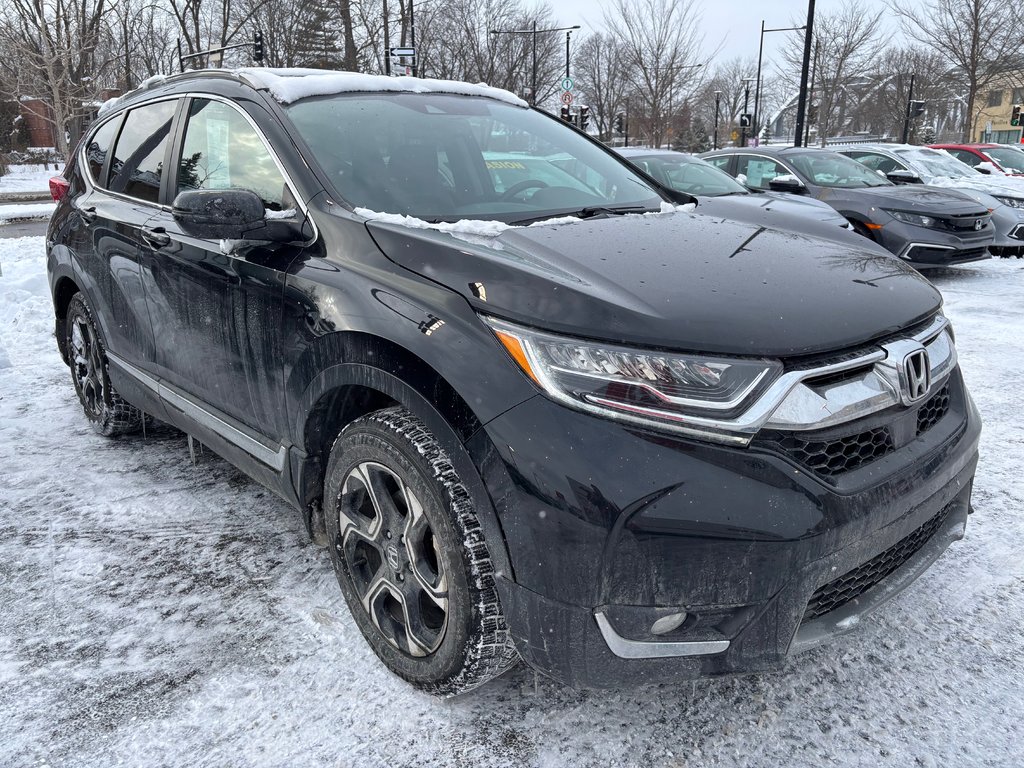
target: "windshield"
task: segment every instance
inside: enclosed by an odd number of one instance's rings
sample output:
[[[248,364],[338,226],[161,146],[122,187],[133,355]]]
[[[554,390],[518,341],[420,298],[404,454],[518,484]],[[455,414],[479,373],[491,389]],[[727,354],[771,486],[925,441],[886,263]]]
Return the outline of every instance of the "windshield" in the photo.
[[[284,107],[323,170],[344,199],[354,206],[385,213],[402,214],[429,221],[484,219],[512,222],[560,215],[593,207],[658,209],[662,201],[661,195],[630,168],[563,124],[534,111],[489,99],[443,94],[386,93],[349,93],[303,100]],[[550,157],[573,160],[554,165]]]
[[[946,177],[953,178],[972,177],[984,175],[973,168],[945,152],[924,148],[920,149],[903,149],[894,151],[899,155],[920,174],[930,177]]]
[[[858,162],[838,153],[821,151],[795,154],[786,153],[785,158],[804,176],[814,184],[825,187],[838,188],[854,188],[888,186],[893,184]]]
[[[1020,151],[1009,147],[1001,148],[985,148],[980,151],[997,163],[1005,172],[1016,174],[1024,174],[1024,151]]]
[[[666,155],[631,156],[627,159],[667,186],[692,195],[705,196],[719,196],[737,194],[749,194],[748,190],[727,173],[698,158],[664,154]]]

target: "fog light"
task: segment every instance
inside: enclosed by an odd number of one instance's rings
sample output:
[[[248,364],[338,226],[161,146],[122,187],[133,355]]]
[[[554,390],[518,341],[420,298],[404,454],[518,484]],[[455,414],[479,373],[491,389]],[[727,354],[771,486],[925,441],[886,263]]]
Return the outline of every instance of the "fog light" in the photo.
[[[650,633],[656,635],[661,635],[672,631],[676,629],[684,623],[688,615],[686,611],[667,615],[656,620],[651,626]]]

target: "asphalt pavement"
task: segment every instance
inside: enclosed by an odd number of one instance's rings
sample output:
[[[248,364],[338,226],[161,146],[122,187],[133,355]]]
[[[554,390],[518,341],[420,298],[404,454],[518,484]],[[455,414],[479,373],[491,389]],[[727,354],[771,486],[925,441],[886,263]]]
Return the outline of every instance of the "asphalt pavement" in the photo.
[[[44,236],[48,224],[48,220],[29,220],[0,225],[0,239],[36,236]]]

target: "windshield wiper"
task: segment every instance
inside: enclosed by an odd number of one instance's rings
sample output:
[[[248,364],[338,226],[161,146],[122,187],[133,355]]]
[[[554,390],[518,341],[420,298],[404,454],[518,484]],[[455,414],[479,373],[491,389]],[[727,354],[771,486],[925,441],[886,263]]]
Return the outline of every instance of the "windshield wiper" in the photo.
[[[576,210],[549,213],[542,215],[516,220],[509,223],[513,225],[527,225],[555,218],[574,216],[581,219],[586,219],[604,215],[622,215],[649,212],[655,212],[660,210],[641,205],[635,206],[591,206]]]

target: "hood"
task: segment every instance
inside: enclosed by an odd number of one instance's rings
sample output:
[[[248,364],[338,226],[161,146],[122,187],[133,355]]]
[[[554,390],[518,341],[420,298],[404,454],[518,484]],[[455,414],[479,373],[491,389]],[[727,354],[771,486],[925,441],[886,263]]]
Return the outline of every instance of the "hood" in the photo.
[[[798,234],[689,214],[607,217],[574,223],[508,229],[495,238],[414,228],[371,220],[366,226],[380,248],[393,262],[462,294],[478,312],[568,335],[684,351],[783,357],[831,351],[861,344],[929,318],[941,305],[941,296],[924,277],[892,256]]]
[[[846,219],[830,206],[813,198],[770,192],[699,198],[696,213],[754,225],[796,232],[839,241],[848,245],[857,245],[863,238],[852,231]]]
[[[968,176],[954,177],[925,177],[928,185],[933,186],[953,188],[961,191],[968,190],[994,195],[1024,199],[1024,178],[1018,179],[1011,177],[994,177],[977,174]]]
[[[902,185],[852,189],[824,188],[818,199],[825,201],[848,199],[861,201],[880,208],[892,208],[940,216],[959,215],[967,215],[981,212],[979,204],[955,190],[924,185]]]

